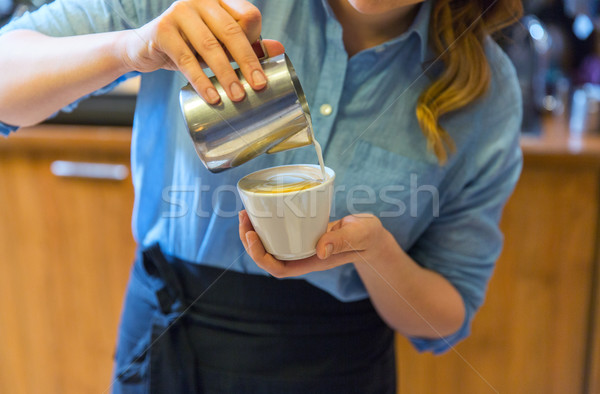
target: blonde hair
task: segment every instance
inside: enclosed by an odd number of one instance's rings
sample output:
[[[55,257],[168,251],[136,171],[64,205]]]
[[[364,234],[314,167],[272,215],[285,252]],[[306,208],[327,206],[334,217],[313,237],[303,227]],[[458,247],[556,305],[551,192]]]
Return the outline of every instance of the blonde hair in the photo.
[[[444,164],[448,157],[448,151],[455,152],[455,146],[447,131],[440,125],[439,118],[443,115],[462,108],[481,97],[488,89],[491,77],[491,71],[484,50],[484,41],[486,37],[515,22],[522,14],[522,6],[520,0],[437,0],[433,6],[429,31],[430,43],[444,65],[443,71],[420,96],[417,103],[416,113],[422,132],[426,136],[428,149],[434,152],[440,164]]]

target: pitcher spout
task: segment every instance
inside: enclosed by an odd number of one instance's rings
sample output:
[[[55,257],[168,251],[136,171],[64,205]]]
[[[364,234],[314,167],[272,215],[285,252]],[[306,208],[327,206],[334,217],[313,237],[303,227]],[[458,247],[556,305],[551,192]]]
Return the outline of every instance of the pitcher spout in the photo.
[[[284,140],[278,144],[270,148],[266,153],[275,153],[297,148],[313,144],[312,136],[307,126],[306,128],[291,136]]]

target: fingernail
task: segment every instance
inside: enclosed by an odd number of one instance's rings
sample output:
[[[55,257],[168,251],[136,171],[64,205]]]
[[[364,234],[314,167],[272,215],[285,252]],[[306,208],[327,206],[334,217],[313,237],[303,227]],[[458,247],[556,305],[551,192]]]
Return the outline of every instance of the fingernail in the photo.
[[[325,258],[327,258],[332,254],[333,250],[333,246],[332,244],[328,244],[326,245]]]
[[[211,103],[216,103],[220,101],[220,97],[216,89],[210,87],[206,89],[206,94],[209,99]]]
[[[234,82],[230,85],[230,89],[232,96],[232,98],[237,101],[237,100],[241,100],[245,95],[243,88],[239,82]]]
[[[265,77],[263,73],[259,70],[254,70],[252,73],[252,79],[256,87],[263,87],[266,83],[267,82]]]

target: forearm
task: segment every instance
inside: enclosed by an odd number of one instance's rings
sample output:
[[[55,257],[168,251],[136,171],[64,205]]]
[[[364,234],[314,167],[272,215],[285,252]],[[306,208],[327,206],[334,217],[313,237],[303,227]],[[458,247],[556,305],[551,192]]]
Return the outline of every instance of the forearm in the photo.
[[[20,30],[0,35],[0,53],[11,55],[0,57],[0,102],[0,121],[17,126],[26,126],[40,122],[64,106],[106,85],[130,70],[126,66],[123,59],[120,37],[126,32],[116,32],[67,37],[49,37],[34,31]]]
[[[366,287],[374,306],[382,318],[394,329],[405,335],[428,338],[436,338],[449,335],[457,331],[463,323],[465,315],[465,308],[462,298],[456,289],[443,277],[435,272],[423,268],[411,259],[401,248],[390,233],[385,231],[381,252],[368,259],[362,254],[356,258],[354,265]]]

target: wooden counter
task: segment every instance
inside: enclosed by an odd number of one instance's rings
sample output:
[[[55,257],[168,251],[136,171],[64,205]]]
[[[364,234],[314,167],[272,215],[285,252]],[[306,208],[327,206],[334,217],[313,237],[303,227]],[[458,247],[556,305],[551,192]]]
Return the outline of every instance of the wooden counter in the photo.
[[[538,137],[523,137],[521,143],[524,154],[527,168],[546,165],[552,168],[580,167],[593,172],[590,186],[596,185],[598,181],[598,169],[600,165],[600,133],[595,134],[591,133],[576,135],[569,133],[568,122],[562,118],[548,118],[543,120],[543,134]],[[593,253],[591,266],[583,279],[585,285],[590,286],[589,312],[587,322],[587,335],[584,386],[584,392],[592,394],[600,394],[600,254],[597,249],[600,245],[599,220],[596,216],[596,228],[592,229],[592,246]],[[591,216],[599,212],[597,205],[600,201],[596,198],[595,205],[587,213]],[[598,190],[591,189],[591,193],[597,196]],[[578,201],[578,196],[574,194],[574,200]],[[585,188],[578,192],[583,193]],[[585,248],[591,247],[585,244]]]
[[[528,163],[539,163],[567,165],[570,164],[590,166],[596,166],[600,165],[600,134],[593,134],[573,135],[569,133],[568,123],[566,119],[549,117],[543,120],[542,125],[542,132],[540,136],[523,136],[521,140],[521,145],[525,158]]]
[[[131,133],[129,128],[114,128],[47,125],[19,131],[7,139],[0,138],[0,393],[30,394],[45,393],[81,394],[110,392],[113,356],[122,301],[135,246],[131,233],[133,190],[127,171]],[[120,167],[122,179],[104,179],[58,176],[52,173],[51,166],[55,161],[90,162]]]
[[[135,246],[129,229],[133,196],[130,178],[120,181],[56,177],[49,169],[55,160],[89,161],[128,165],[130,136],[128,128],[113,128],[48,125],[20,131],[0,143],[0,392],[21,393],[102,393],[109,387],[118,318]],[[473,325],[472,335],[447,354],[437,357],[415,352],[405,339],[397,337],[399,394],[541,393],[600,393],[600,284],[598,223],[600,194],[600,136],[587,135],[577,139],[569,136],[564,121],[546,120],[543,136],[522,138],[525,161],[522,177],[506,208],[502,222],[506,244],[490,284],[488,296]]]

